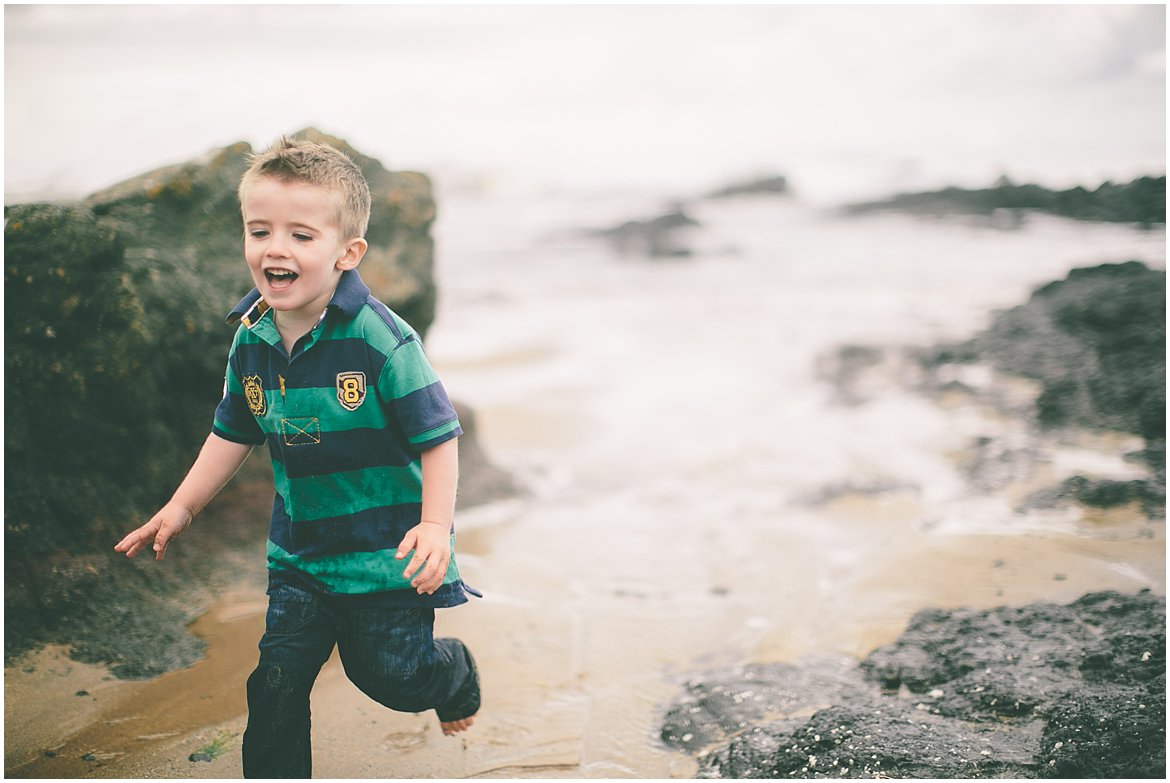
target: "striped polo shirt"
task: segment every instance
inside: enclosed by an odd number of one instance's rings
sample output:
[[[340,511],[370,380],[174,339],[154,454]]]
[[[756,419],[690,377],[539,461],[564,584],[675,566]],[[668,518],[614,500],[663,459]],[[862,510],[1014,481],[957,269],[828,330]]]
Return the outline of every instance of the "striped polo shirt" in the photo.
[[[213,433],[229,441],[269,447],[274,472],[275,494],[266,553],[271,582],[291,582],[325,594],[390,605],[452,606],[467,601],[455,560],[452,531],[452,558],[441,589],[420,597],[401,574],[409,561],[393,557],[405,533],[421,521],[421,453],[462,433],[455,411],[424,353],[419,337],[402,319],[374,297],[355,270],[345,271],[321,320],[287,352],[273,319],[274,314],[255,288],[228,315],[228,323],[240,322],[229,356],[224,396],[215,412]]]

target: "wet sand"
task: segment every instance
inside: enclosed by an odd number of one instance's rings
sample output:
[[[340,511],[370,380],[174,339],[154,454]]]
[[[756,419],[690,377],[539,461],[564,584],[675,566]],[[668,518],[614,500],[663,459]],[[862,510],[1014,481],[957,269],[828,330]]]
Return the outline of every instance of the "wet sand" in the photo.
[[[211,610],[192,625],[191,631],[208,642],[208,655],[192,667],[148,681],[118,681],[104,668],[68,660],[65,649],[55,646],[39,651],[6,670],[6,774],[15,777],[165,777],[198,775],[198,768],[184,775],[179,760],[186,766],[188,756],[213,739],[222,724],[227,731],[233,720],[245,711],[243,683],[248,673],[245,662],[255,654],[255,645],[263,626],[264,594],[254,590],[231,590]]]

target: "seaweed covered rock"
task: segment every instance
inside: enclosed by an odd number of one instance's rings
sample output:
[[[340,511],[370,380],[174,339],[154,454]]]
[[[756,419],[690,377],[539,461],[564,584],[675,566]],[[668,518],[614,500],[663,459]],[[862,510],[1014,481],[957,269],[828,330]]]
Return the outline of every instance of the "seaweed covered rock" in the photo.
[[[1112,592],[1091,593],[1066,606],[1044,603],[979,611],[930,609],[918,613],[895,643],[875,650],[859,665],[856,679],[836,677],[828,688],[822,676],[795,672],[792,665],[752,666],[751,682],[784,682],[786,688],[751,688],[762,699],[711,699],[706,696],[719,690],[744,693],[744,671],[715,672],[694,679],[667,716],[662,735],[666,743],[701,754],[701,777],[842,778],[874,777],[1163,778],[1165,774],[1165,599],[1145,591],[1131,595]],[[728,727],[722,736],[708,731],[698,743],[696,725]]]
[[[145,289],[152,281],[134,273],[126,263],[124,245],[117,231],[99,222],[90,210],[80,206],[32,205],[9,208],[5,230],[6,557],[9,563],[62,548],[77,551],[92,545],[94,535],[111,532],[109,518],[131,512],[143,498],[141,485],[160,479],[159,470],[176,447],[166,443],[170,437],[189,446],[189,433],[176,431],[173,406],[182,407],[186,390],[157,369],[166,356],[159,356]]]

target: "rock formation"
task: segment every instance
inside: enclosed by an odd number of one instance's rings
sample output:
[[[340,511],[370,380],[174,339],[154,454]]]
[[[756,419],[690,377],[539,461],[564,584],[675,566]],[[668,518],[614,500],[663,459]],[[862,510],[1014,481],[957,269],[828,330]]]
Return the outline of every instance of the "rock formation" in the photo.
[[[1134,595],[1106,592],[1089,594],[1066,606],[1042,603],[980,611],[928,609],[918,613],[896,643],[874,650],[854,672],[776,664],[710,673],[692,680],[666,717],[661,737],[668,744],[702,754],[700,777],[753,778],[992,777],[1037,778],[1165,778],[1165,599],[1145,591]]]
[[[1017,185],[1002,177],[992,188],[973,190],[951,187],[936,191],[898,194],[887,199],[849,205],[844,210],[849,214],[862,214],[885,211],[898,211],[930,216],[973,215],[993,218],[997,225],[1018,226],[1028,212],[1042,212],[1083,220],[1134,223],[1145,226],[1164,225],[1166,217],[1166,179],[1164,175],[1159,177],[1142,177],[1121,185],[1106,181],[1093,191],[1078,187],[1056,192],[1035,184]]]
[[[926,353],[926,366],[935,370],[943,357],[950,362],[986,361],[1000,371],[1039,381],[1042,390],[1035,404],[1034,419],[1043,429],[1072,426],[1132,433],[1145,439],[1145,449],[1131,457],[1147,464],[1153,477],[1147,481],[1094,481],[1078,475],[1025,501],[1032,506],[1052,505],[1068,499],[1105,508],[1137,500],[1151,517],[1164,514],[1166,405],[1166,271],[1154,270],[1137,261],[1073,269],[1066,278],[1038,288],[1027,302],[998,315],[990,328],[966,343],[939,347]]]
[[[596,231],[595,235],[608,240],[619,255],[634,255],[657,259],[690,257],[693,253],[686,236],[688,231],[699,226],[699,222],[689,216],[681,205],[661,215],[643,220],[630,220],[609,228]]]
[[[708,193],[705,198],[715,200],[746,196],[785,196],[790,194],[790,187],[786,177],[779,175],[775,175],[729,184]]]
[[[1072,502],[1103,509],[1137,502],[1152,520],[1165,514],[1165,410],[1166,271],[1151,269],[1136,261],[1073,269],[1066,278],[1039,287],[1026,302],[996,315],[990,327],[969,340],[928,347],[844,346],[818,360],[818,375],[831,385],[837,403],[856,406],[888,384],[912,388],[927,395],[960,394],[1033,425],[1035,436],[1066,427],[1116,431],[1141,436],[1145,447],[1123,457],[1148,467],[1150,478],[1121,481],[1072,475],[1023,499],[1024,508],[1050,508]],[[967,463],[972,482],[981,491],[1001,491],[1012,460],[1031,460],[1034,456],[989,439],[974,442]],[[981,366],[1038,383],[1039,396],[1022,397],[994,381],[976,388],[963,382],[964,370]]]

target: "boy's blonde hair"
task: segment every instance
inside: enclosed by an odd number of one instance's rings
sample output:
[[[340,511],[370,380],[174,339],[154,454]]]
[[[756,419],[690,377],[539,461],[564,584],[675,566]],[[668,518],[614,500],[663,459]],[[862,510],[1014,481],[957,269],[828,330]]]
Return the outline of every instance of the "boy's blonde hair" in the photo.
[[[368,184],[359,167],[343,152],[327,144],[281,136],[267,151],[252,155],[249,167],[241,179],[238,191],[241,204],[252,185],[262,177],[273,177],[285,182],[298,182],[327,188],[340,194],[337,222],[343,239],[364,238],[368,225],[371,207],[371,197]]]

